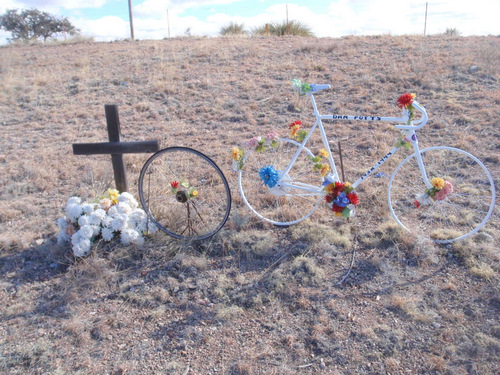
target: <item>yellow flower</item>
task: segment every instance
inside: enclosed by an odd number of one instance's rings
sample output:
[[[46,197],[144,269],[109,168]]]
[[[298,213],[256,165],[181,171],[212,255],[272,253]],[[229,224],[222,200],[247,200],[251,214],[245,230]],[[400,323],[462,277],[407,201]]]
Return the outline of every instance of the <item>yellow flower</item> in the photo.
[[[338,217],[342,217],[342,213],[340,212],[334,212],[334,215]]]
[[[321,171],[320,173],[322,177],[325,177],[328,173],[330,171],[330,167],[327,165],[323,165],[322,169],[321,167]]]
[[[233,160],[238,161],[239,161],[241,156],[240,149],[237,147],[233,147],[232,151],[232,155],[231,156]]]
[[[119,194],[118,190],[114,189],[108,189],[106,193],[107,197],[111,200],[112,204],[117,204],[118,202],[117,197],[118,199]]]
[[[434,187],[438,189],[442,189],[444,187],[445,183],[444,179],[436,177],[432,179],[431,182]]]
[[[198,196],[198,191],[196,190],[194,190],[191,194],[192,197],[194,198]]]
[[[323,157],[321,158],[325,158],[329,157],[329,155],[328,151],[324,149],[320,149],[319,152],[319,156]]]
[[[345,187],[349,187],[352,185],[348,182],[345,182]]]

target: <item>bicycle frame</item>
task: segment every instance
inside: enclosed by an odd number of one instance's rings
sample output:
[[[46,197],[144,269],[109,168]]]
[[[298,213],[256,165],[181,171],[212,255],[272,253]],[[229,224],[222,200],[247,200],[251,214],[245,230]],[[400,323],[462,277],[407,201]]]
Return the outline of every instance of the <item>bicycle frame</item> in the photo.
[[[387,122],[395,122],[400,124],[394,126],[405,132],[406,137],[409,141],[415,153],[421,174],[427,188],[432,188],[432,185],[427,175],[418,144],[418,139],[415,131],[423,127],[427,121],[427,114],[424,108],[416,101],[413,102],[414,107],[421,113],[422,117],[416,121],[409,121],[409,111],[405,109],[401,117],[360,116],[336,115],[321,115],[318,110],[314,96],[314,84],[312,91],[306,94],[310,99],[314,110],[315,122],[300,145],[289,164],[281,173],[278,182],[279,186],[285,188],[290,187],[312,193],[323,193],[322,189],[315,186],[300,186],[281,180],[290,171],[315,129],[318,127],[320,131],[323,145],[329,154],[328,159],[332,173],[326,178],[333,182],[341,180],[334,161],[322,120],[335,120]],[[361,176],[357,181],[351,185],[355,188],[371,175],[397,152],[400,147],[395,147],[382,158]],[[318,91],[322,89],[329,88],[329,85],[315,85],[319,86]]]

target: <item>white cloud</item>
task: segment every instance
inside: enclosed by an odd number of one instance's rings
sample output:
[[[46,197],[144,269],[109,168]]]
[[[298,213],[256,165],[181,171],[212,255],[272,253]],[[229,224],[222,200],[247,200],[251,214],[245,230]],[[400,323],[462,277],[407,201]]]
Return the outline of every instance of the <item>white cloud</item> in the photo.
[[[107,16],[97,20],[79,19],[75,19],[74,23],[77,28],[81,29],[84,36],[94,36],[97,41],[108,41],[127,38],[130,38],[130,27],[129,22],[115,16]]]

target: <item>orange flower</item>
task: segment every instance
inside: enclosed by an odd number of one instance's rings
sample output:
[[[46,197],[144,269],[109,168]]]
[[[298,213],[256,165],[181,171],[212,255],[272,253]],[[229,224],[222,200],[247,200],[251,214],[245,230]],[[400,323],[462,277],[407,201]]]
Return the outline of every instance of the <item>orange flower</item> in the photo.
[[[290,135],[291,137],[295,137],[296,136],[298,131],[299,131],[301,127],[300,125],[296,125],[290,128]]]
[[[330,171],[330,167],[327,165],[323,165],[322,169],[321,167],[321,171],[320,173],[322,177],[325,177],[328,173]]]
[[[335,184],[333,183],[329,184],[328,184],[325,189],[328,194],[333,194],[335,189]]]

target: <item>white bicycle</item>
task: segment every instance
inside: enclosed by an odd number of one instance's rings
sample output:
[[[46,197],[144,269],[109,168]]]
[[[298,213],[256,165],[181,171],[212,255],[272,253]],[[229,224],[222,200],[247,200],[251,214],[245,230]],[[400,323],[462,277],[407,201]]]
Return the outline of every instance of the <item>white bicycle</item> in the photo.
[[[255,137],[246,144],[246,149],[234,148],[232,157],[235,168],[238,172],[239,189],[243,200],[252,212],[260,218],[278,226],[287,226],[298,223],[307,218],[317,209],[324,199],[336,216],[352,217],[359,200],[355,189],[401,148],[413,149],[413,153],[407,157],[396,167],[389,180],[387,197],[390,211],[396,222],[408,231],[424,234],[439,243],[448,243],[466,238],[481,229],[491,216],[495,201],[495,190],[493,178],[482,162],[470,153],[457,148],[442,146],[420,149],[416,132],[424,127],[428,119],[427,112],[414,98],[413,94],[404,94],[397,101],[403,110],[402,117],[322,115],[318,111],[314,95],[325,89],[330,89],[330,85],[319,84],[311,85],[293,79],[293,86],[301,94],[309,96],[314,111],[315,123],[308,132],[302,130],[300,120],[290,124],[290,132],[294,139],[278,138],[274,131],[265,137]],[[398,123],[394,126],[403,133],[396,146],[351,185],[342,181],[333,158],[322,120],[354,120]],[[316,155],[305,146],[317,127],[320,132],[324,148]]]

